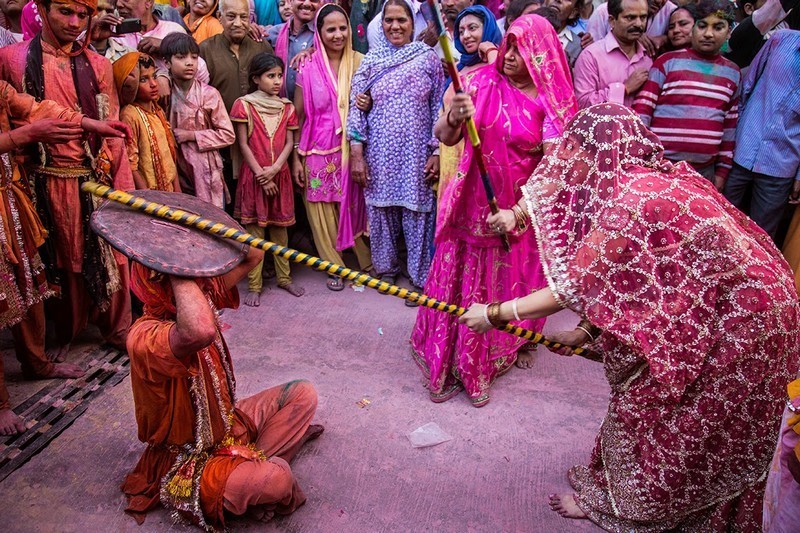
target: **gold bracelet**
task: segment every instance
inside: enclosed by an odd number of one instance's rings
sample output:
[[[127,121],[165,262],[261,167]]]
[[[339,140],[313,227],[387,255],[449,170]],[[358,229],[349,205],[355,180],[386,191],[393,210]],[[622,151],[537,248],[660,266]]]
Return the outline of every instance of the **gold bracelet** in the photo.
[[[590,337],[591,341],[595,341],[601,332],[600,328],[594,326],[586,319],[582,319],[576,327],[576,329],[580,329],[586,333]]]
[[[501,304],[499,302],[495,302],[490,304],[488,310],[488,317],[491,324],[496,328],[501,329],[509,322],[500,320],[499,316]]]
[[[525,231],[527,228],[527,216],[523,209],[516,203],[512,208],[512,212],[514,213],[515,219],[517,225],[517,229],[521,232]]]

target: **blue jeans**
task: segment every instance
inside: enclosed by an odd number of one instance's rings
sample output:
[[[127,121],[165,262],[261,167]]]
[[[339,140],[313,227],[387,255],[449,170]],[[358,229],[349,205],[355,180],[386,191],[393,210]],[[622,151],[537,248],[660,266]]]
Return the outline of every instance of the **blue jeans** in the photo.
[[[747,202],[746,193],[748,189],[752,184],[752,192],[750,198],[749,217],[774,239],[779,224],[794,183],[793,178],[780,178],[754,172],[734,163],[726,182],[723,194],[734,206],[745,212]]]

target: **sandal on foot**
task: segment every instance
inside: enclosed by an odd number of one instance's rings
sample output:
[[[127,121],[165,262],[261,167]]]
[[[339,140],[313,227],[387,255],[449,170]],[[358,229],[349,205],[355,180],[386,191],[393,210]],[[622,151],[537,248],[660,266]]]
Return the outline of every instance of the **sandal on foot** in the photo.
[[[337,277],[329,276],[329,277],[326,283],[327,288],[332,291],[337,292],[344,290],[344,282],[341,278]]]

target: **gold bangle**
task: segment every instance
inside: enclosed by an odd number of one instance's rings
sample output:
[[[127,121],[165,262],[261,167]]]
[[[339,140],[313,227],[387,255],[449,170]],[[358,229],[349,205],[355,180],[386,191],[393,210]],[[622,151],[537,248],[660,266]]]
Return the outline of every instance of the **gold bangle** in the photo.
[[[600,328],[595,327],[587,319],[582,319],[576,327],[576,329],[580,329],[589,335],[590,338],[593,342],[597,339],[601,332]]]
[[[488,310],[488,317],[491,324],[496,328],[501,329],[509,322],[500,320],[499,316],[501,304],[499,302],[495,302],[490,304]]]

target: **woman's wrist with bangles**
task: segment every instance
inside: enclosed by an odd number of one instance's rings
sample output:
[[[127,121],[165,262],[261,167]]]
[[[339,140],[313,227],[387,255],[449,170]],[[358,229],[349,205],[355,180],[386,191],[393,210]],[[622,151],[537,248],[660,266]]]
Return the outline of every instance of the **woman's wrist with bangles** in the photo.
[[[527,229],[528,216],[524,209],[518,204],[515,204],[512,208],[517,228],[521,232]]]
[[[508,321],[501,318],[503,314],[501,311],[501,306],[504,305],[499,302],[494,302],[486,305],[483,311],[483,319],[486,324],[499,329],[504,328]]]
[[[587,319],[582,319],[576,327],[578,329],[586,333],[592,343],[597,339],[601,332],[600,328],[594,327]]]

